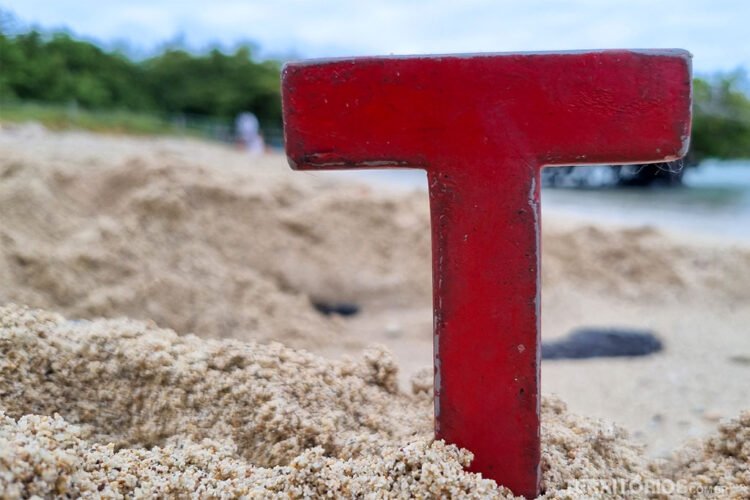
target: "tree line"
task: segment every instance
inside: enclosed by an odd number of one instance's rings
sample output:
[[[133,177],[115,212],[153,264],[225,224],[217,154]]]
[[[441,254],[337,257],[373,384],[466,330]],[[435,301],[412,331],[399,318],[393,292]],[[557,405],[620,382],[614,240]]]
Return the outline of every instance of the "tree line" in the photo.
[[[195,54],[183,49],[166,49],[156,56],[141,60],[134,60],[117,51],[107,51],[90,42],[79,40],[65,33],[41,33],[35,30],[11,34],[3,31],[0,25],[0,102],[23,101],[60,104],[73,103],[85,109],[98,110],[125,110],[173,117],[180,114],[197,115],[229,121],[242,111],[253,111],[264,126],[276,128],[281,124],[279,77],[280,65],[278,61],[255,61],[250,47],[242,46],[231,52],[214,49],[205,53]],[[694,84],[694,115],[691,154],[692,159],[750,157],[750,103],[747,79],[742,71],[705,78],[696,78]]]
[[[241,111],[253,111],[262,123],[278,126],[281,121],[279,82],[280,63],[276,61],[255,61],[249,46],[242,46],[229,54],[215,48],[204,54],[194,54],[182,49],[168,49],[156,56],[137,62],[116,51],[107,51],[89,42],[78,40],[65,33],[43,34],[36,31],[12,35],[0,32],[0,102],[19,100],[61,104],[74,102],[84,109],[102,110],[115,109],[171,115],[192,114],[232,120]]]
[[[708,157],[725,159],[734,158],[750,158],[750,100],[748,96],[748,81],[744,71],[736,71],[729,74],[719,75],[709,78],[695,78],[693,90],[693,129],[691,139],[691,154],[698,160]]]

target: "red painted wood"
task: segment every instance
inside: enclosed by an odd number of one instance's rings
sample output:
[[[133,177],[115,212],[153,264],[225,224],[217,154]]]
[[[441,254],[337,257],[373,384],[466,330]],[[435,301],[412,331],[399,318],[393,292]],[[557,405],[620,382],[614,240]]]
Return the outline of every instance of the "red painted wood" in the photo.
[[[476,456],[471,468],[530,498],[539,492],[540,243],[539,173],[542,166],[596,163],[640,163],[673,160],[687,151],[690,122],[691,88],[690,55],[683,50],[661,51],[618,51],[364,58],[286,64],[283,73],[283,105],[287,156],[293,168],[304,170],[401,167],[422,168],[428,171],[432,224],[435,352],[435,436],[468,449]]]

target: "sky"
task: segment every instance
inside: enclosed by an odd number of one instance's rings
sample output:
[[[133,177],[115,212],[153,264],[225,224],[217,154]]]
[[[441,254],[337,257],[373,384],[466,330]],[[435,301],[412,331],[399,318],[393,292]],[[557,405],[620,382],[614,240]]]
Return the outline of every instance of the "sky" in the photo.
[[[133,54],[149,54],[168,41],[179,40],[198,51],[216,43],[229,48],[241,42],[254,42],[262,56],[286,59],[393,54],[463,53],[612,48],[683,48],[693,52],[696,73],[730,71],[740,67],[750,68],[750,0],[636,0],[618,1],[596,0],[430,0],[379,0],[375,2],[351,0],[126,0],[0,0],[0,9],[12,12],[21,22],[47,28],[65,28],[78,35],[109,46],[127,46]]]

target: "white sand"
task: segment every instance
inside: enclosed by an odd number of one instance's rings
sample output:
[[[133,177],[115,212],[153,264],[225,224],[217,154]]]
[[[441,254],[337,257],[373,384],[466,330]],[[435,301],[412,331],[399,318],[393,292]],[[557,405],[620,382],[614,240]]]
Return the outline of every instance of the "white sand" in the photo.
[[[355,471],[339,492],[374,491],[373,470],[415,493],[471,491],[480,496],[491,486],[459,471],[467,456],[429,442],[429,399],[395,392],[397,379],[402,387],[431,360],[429,221],[425,194],[387,193],[321,176],[289,171],[278,156],[255,161],[224,147],[186,140],[109,137],[80,133],[52,133],[28,126],[0,129],[0,303],[14,302],[64,313],[70,318],[119,317],[150,319],[181,334],[281,342],[336,358],[346,354],[359,358],[365,345],[378,341],[391,348],[398,363],[381,362],[383,354],[371,354],[370,375],[351,367],[355,387],[343,401],[340,391],[321,398],[306,383],[283,396],[289,411],[273,406],[260,412],[247,391],[259,379],[236,367],[203,385],[207,403],[196,413],[192,406],[157,405],[174,387],[188,353],[243,352],[232,364],[267,356],[266,382],[275,387],[300,374],[298,356],[320,371],[342,374],[339,365],[277,346],[272,349],[254,344],[217,344],[175,335],[133,322],[69,323],[55,317],[48,326],[61,341],[40,355],[54,360],[69,349],[76,353],[60,367],[82,366],[61,379],[32,378],[5,355],[0,380],[14,391],[0,391],[0,408],[11,418],[1,425],[0,439],[26,444],[0,457],[0,476],[16,486],[35,481],[52,492],[58,480],[40,476],[33,461],[69,463],[57,471],[82,490],[101,483],[102,463],[118,459],[135,467],[147,456],[157,468],[134,473],[145,495],[164,484],[167,471],[175,472],[188,492],[192,480],[232,495],[274,483],[283,492],[332,488],[343,466]],[[750,250],[726,244],[681,240],[647,228],[625,230],[560,219],[544,213],[543,335],[549,339],[582,325],[614,325],[653,328],[667,344],[664,353],[642,359],[547,362],[543,368],[543,392],[560,394],[575,412],[619,422],[648,447],[645,455],[610,425],[568,417],[555,402],[545,405],[546,479],[550,493],[570,486],[571,477],[596,478],[653,474],[646,455],[666,456],[686,439],[715,433],[717,421],[750,407],[750,334]],[[660,469],[657,478],[704,479],[709,484],[747,485],[746,421]],[[169,353],[157,379],[145,381],[132,372],[152,354],[121,336],[134,329],[145,346],[157,342]],[[321,317],[309,300],[350,300],[363,305],[363,313],[351,320]],[[235,430],[261,413],[279,426],[278,433],[243,437]],[[11,341],[0,336],[0,348],[21,357],[39,328],[26,325]],[[310,455],[322,468],[296,476],[267,467]],[[227,483],[214,483],[219,456],[246,471]],[[438,468],[431,480],[401,467],[408,449],[420,467]],[[593,437],[604,431],[617,459],[575,460],[604,452]],[[88,373],[92,342],[108,346],[94,376]],[[221,394],[215,383],[249,400],[246,405]],[[105,449],[96,443],[115,443],[104,462],[94,459]],[[408,407],[408,416],[392,416],[390,406]],[[201,449],[204,437],[219,442]],[[363,425],[359,413],[376,420]],[[436,482],[454,490],[433,490]],[[10,308],[5,315],[28,314]],[[306,417],[281,418],[302,411]],[[57,411],[64,420],[48,420]],[[418,398],[408,405],[398,398]],[[112,350],[122,353],[115,363]]]
[[[204,340],[128,320],[71,322],[58,315],[8,306],[0,309],[0,409],[0,475],[0,498],[61,495],[155,496],[325,495],[411,497],[471,496],[478,498],[512,496],[493,482],[462,470],[472,460],[469,453],[430,439],[430,394],[419,390],[412,396],[395,390],[396,366],[385,352],[370,349],[359,362],[332,362],[279,345]],[[735,496],[750,494],[750,412],[701,447],[668,464],[649,464],[623,430],[612,425],[569,415],[559,401],[545,401],[543,408],[543,464],[545,497],[563,498],[580,493],[578,481],[620,481],[631,485],[669,479],[694,489],[698,485],[720,486]]]

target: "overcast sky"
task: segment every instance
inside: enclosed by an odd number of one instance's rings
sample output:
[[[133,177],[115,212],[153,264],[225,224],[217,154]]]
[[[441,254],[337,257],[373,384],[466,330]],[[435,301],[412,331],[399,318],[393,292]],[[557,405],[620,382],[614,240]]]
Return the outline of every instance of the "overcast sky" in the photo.
[[[23,22],[47,28],[65,27],[80,35],[110,44],[116,41],[125,42],[136,52],[145,53],[180,35],[190,47],[200,49],[216,42],[229,47],[241,41],[253,41],[266,56],[320,57],[389,54],[478,52],[611,48],[686,48],[694,54],[694,70],[700,73],[731,70],[741,66],[750,68],[750,0],[636,0],[618,1],[596,0],[529,0],[507,1],[477,0],[381,0],[370,2],[351,0],[310,1],[293,0],[59,0],[0,0],[0,8],[10,10]]]

